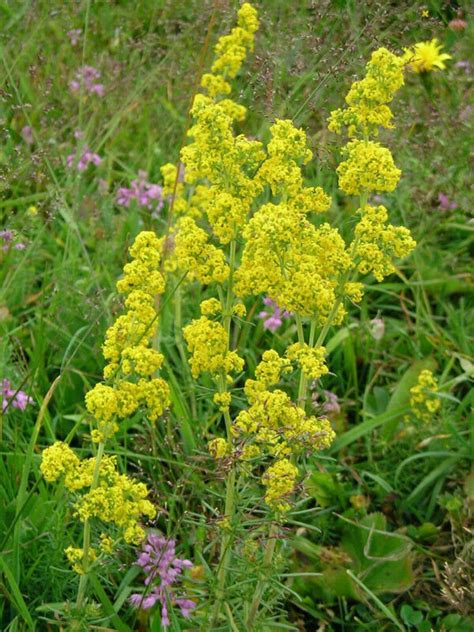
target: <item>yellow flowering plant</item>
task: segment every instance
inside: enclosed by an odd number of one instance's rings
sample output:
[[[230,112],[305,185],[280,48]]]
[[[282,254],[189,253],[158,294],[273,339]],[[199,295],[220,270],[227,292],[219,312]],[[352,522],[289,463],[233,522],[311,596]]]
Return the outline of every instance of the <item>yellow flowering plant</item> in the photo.
[[[238,11],[237,26],[216,44],[214,64],[201,80],[202,92],[195,96],[191,112],[193,123],[187,133],[191,142],[181,150],[181,167],[165,167],[177,177],[182,168],[182,182],[176,180],[174,206],[174,249],[168,269],[180,271],[207,288],[197,317],[183,328],[193,379],[211,379],[212,401],[224,420],[225,435],[209,438],[208,452],[227,471],[220,551],[211,624],[218,625],[234,557],[238,527],[242,520],[242,509],[237,502],[249,480],[260,480],[262,499],[269,509],[268,538],[263,559],[266,566],[271,565],[279,528],[293,504],[293,497],[301,479],[299,458],[330,446],[335,434],[327,418],[311,415],[308,399],[308,385],[328,373],[324,342],[331,327],[342,323],[348,304],[362,301],[364,275],[371,274],[379,281],[396,270],[396,261],[410,254],[415,245],[407,228],[389,224],[387,208],[370,204],[371,194],[394,191],[401,175],[389,150],[377,140],[380,128],[394,128],[390,103],[404,83],[405,60],[382,47],[372,54],[363,79],[354,83],[346,98],[346,107],[330,114],[329,129],[349,137],[337,172],[341,192],[359,199],[352,239],[347,243],[340,231],[327,220],[332,198],[321,188],[305,184],[304,168],[313,158],[305,132],[288,119],[277,119],[270,127],[267,143],[235,133],[235,124],[245,121],[246,109],[230,99],[231,84],[252,44],[258,21],[255,9],[246,2]],[[245,350],[234,347],[245,313],[245,301],[265,294],[295,318],[297,338],[281,355],[273,349],[264,352],[253,376],[246,377]],[[260,581],[245,611],[248,630],[255,624],[265,587]],[[238,388],[241,383],[247,403],[243,408]]]
[[[218,546],[211,549],[208,567],[209,604],[202,617],[204,629],[213,630],[233,620],[226,605],[226,594],[241,576],[235,571],[249,549],[245,524],[257,525],[262,531],[261,573],[245,596],[241,618],[249,631],[261,624],[261,604],[271,581],[283,525],[303,495],[305,462],[330,446],[336,434],[328,418],[313,413],[309,386],[330,373],[326,343],[330,330],[344,321],[349,305],[363,301],[365,279],[370,274],[377,282],[398,271],[398,261],[411,254],[416,245],[407,227],[390,224],[388,209],[373,200],[376,194],[394,191],[402,175],[389,150],[379,139],[381,129],[394,129],[391,103],[403,84],[407,64],[416,70],[425,52],[418,44],[410,58],[380,48],[372,53],[363,78],[352,83],[343,107],[332,112],[328,120],[329,130],[345,139],[336,173],[341,194],[351,197],[350,236],[332,223],[331,198],[323,188],[306,183],[305,168],[314,158],[304,131],[288,119],[277,119],[270,125],[265,142],[237,132],[245,122],[246,108],[231,99],[232,83],[252,48],[259,23],[256,8],[245,2],[237,13],[237,25],[216,43],[211,71],[204,74],[191,108],[192,123],[188,130],[189,143],[181,149],[179,163],[162,165],[163,195],[169,200],[168,233],[160,238],[152,231],[142,231],[136,238],[116,289],[124,298],[124,311],[108,329],[103,347],[104,379],[86,394],[85,403],[91,424],[90,438],[96,452],[92,458],[81,458],[63,441],[44,450],[41,469],[47,482],[62,481],[72,500],[74,514],[83,525],[82,547],[68,546],[66,556],[80,578],[77,607],[84,605],[89,571],[121,541],[137,544],[144,539],[146,522],[158,512],[145,485],[120,472],[117,458],[106,453],[122,421],[138,413],[153,423],[159,422],[171,401],[170,385],[160,375],[167,351],[157,337],[161,299],[166,282],[184,280],[184,296],[190,297],[192,318],[182,326],[181,289],[174,295],[176,344],[185,343],[189,374],[193,384],[189,396],[202,391],[211,411],[201,425],[217,487],[225,485],[222,504],[214,510]],[[264,295],[292,316],[291,340],[284,349],[266,349],[256,361],[238,344],[240,331],[250,325],[255,303]],[[411,392],[413,410],[436,412],[435,383],[427,374]],[[442,68],[443,54],[431,66]]]

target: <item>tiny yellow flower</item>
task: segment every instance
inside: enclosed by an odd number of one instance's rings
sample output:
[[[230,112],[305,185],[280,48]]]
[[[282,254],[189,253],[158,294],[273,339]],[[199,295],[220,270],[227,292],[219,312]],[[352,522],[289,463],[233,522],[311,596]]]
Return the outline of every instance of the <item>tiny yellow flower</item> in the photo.
[[[32,205],[27,208],[27,214],[32,217],[34,217],[38,215],[38,210],[36,206]]]

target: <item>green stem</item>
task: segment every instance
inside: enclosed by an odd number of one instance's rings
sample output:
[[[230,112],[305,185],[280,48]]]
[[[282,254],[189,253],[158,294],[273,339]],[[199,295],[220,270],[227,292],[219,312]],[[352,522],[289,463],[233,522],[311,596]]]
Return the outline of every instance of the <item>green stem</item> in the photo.
[[[82,564],[84,572],[80,578],[76,602],[77,609],[80,610],[84,603],[85,596],[88,580],[89,562],[90,544],[91,528],[89,519],[84,520],[83,543],[83,549]],[[99,480],[100,468],[101,463],[104,453],[105,445],[102,441],[98,446],[95,463],[92,484],[91,482],[90,491],[94,490],[97,486]]]
[[[222,604],[224,600],[227,572],[231,559],[232,532],[230,530],[235,507],[235,486],[236,472],[233,466],[226,479],[225,520],[230,522],[224,526],[226,530],[223,535],[221,544],[218,568],[217,580],[216,601],[213,611],[211,629],[216,626],[220,615]],[[231,439],[231,420],[228,411],[225,415],[226,426],[228,439]]]
[[[219,560],[217,579],[216,602],[213,610],[212,617],[211,630],[215,627],[218,621],[220,615],[222,604],[224,600],[227,572],[231,559],[231,554],[232,534],[229,530],[231,527],[235,506],[235,489],[236,471],[233,465],[226,479],[225,520],[229,520],[230,525],[225,525],[226,531],[222,537]],[[234,298],[233,293],[233,280],[236,257],[236,241],[234,238],[230,243],[229,263],[230,271],[223,313],[223,326],[227,333],[228,337],[228,351],[230,346],[230,336],[232,317],[232,310]],[[230,445],[232,441],[232,421],[228,409],[224,413],[227,439]],[[226,375],[221,375],[219,381],[219,392],[224,394],[227,390]]]
[[[252,630],[253,624],[259,608],[264,592],[267,581],[266,575],[264,578],[259,580],[250,608],[246,623],[248,630]],[[277,525],[272,524],[269,531],[268,540],[265,549],[263,561],[263,569],[265,573],[268,571],[271,565],[276,545],[278,529]]]
[[[297,403],[304,408],[305,407],[305,403],[307,387],[307,380],[303,373],[301,369],[300,373]],[[304,345],[305,343],[304,331],[301,317],[299,314],[295,314],[296,326],[297,324],[298,341],[300,345]]]
[[[224,308],[224,312],[223,325],[230,339],[230,329],[232,317],[232,310],[234,298],[233,295],[233,281],[236,258],[236,241],[234,238],[230,243],[230,249],[229,264],[230,270],[225,303]]]

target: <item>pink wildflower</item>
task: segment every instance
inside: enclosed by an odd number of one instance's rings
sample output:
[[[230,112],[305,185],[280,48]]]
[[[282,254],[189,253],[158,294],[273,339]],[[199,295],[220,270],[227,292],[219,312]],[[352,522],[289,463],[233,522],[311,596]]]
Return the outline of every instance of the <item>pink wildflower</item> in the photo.
[[[87,65],[78,69],[73,80],[70,81],[69,85],[71,92],[79,92],[82,86],[85,91],[90,94],[95,94],[101,97],[104,96],[105,89],[103,84],[97,82],[101,77],[100,71],[93,67]]]
[[[440,208],[440,209],[444,211],[453,210],[457,208],[457,206],[456,202],[451,202],[447,196],[443,193],[441,191],[438,195],[438,200]]]
[[[129,207],[131,202],[134,201],[140,206],[152,210],[156,213],[162,208],[164,203],[162,187],[160,185],[151,183],[146,180],[147,176],[147,172],[140,171],[137,178],[131,182],[130,188],[120,187],[117,192],[116,200],[118,205]]]
[[[23,127],[21,131],[21,135],[24,141],[27,145],[30,145],[34,143],[34,141],[33,134],[31,126],[27,125]]]
[[[82,154],[78,157],[77,153],[69,154],[66,158],[67,167],[71,168],[77,163],[76,168],[78,172],[84,172],[87,166],[91,163],[98,167],[102,163],[102,158],[98,154],[93,152],[85,145],[81,150]]]
[[[169,612],[169,607],[178,606],[183,617],[188,618],[196,605],[194,601],[176,595],[173,585],[177,582],[184,568],[190,568],[194,565],[190,561],[176,557],[175,541],[152,533],[148,535],[147,539],[142,546],[142,551],[137,560],[137,564],[142,567],[146,575],[144,585],[151,588],[143,594],[132,594],[129,599],[133,606],[146,610],[152,608],[158,601],[161,605],[161,623],[164,629],[170,625]]]
[[[80,37],[82,33],[82,29],[72,29],[67,32],[67,36],[69,37],[71,45],[75,47],[79,41]]]
[[[33,403],[33,399],[24,392],[24,391],[12,389],[10,381],[8,379],[4,379],[0,390],[0,394],[2,397],[2,412],[5,413],[10,406],[17,409],[24,411],[28,405]]]
[[[291,312],[286,311],[282,311],[275,301],[266,296],[263,300],[264,305],[270,309],[260,312],[257,317],[264,320],[264,329],[268,329],[274,333],[282,324],[282,319],[291,317]]]

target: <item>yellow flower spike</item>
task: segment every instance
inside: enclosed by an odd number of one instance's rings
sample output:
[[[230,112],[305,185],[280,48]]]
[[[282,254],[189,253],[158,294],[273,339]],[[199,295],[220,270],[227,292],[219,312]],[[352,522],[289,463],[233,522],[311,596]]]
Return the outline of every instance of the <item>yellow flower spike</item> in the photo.
[[[230,406],[232,397],[230,393],[225,392],[223,393],[215,393],[213,397],[213,401],[219,406],[219,412],[227,412]]]
[[[384,147],[379,143],[372,141],[353,140],[347,144],[344,150],[347,159],[340,163],[336,171],[339,177],[339,188],[349,195],[359,195],[371,192],[390,192],[394,190],[401,176],[401,172],[394,163],[390,150]]]
[[[175,238],[175,256],[181,270],[188,272],[188,280],[198,279],[203,285],[213,282],[223,283],[229,277],[229,267],[225,260],[224,252],[209,242],[209,236],[203,229],[199,228],[191,217],[184,217],[177,223],[177,232]]]
[[[296,343],[287,348],[286,354],[289,359],[296,362],[300,367],[305,377],[313,380],[318,379],[329,372],[329,370],[325,362],[325,355],[326,351],[324,347],[313,348],[306,344]]]
[[[221,324],[203,317],[194,321],[184,328],[183,333],[191,354],[190,363],[192,375],[196,378],[203,372],[209,372],[213,375],[217,376],[223,373],[227,374],[241,371],[245,362],[233,351],[228,351],[228,334]]]
[[[359,211],[361,218],[355,229],[355,239],[353,244],[354,256],[359,271],[363,274],[373,273],[377,280],[381,281],[388,275],[395,271],[393,259],[408,256],[417,244],[412,238],[409,230],[405,227],[396,227],[388,223],[388,212],[384,206],[374,207],[367,205]]]
[[[72,568],[77,574],[82,575],[84,574],[83,559],[83,549],[69,546],[64,551],[69,562]],[[89,563],[93,562],[97,559],[97,555],[94,549],[90,548],[88,552],[88,559]]]
[[[422,370],[419,375],[417,384],[410,389],[410,405],[416,418],[426,423],[428,423],[439,409],[441,405],[440,399],[437,397],[438,389],[438,381],[433,375],[432,371],[428,370]]]
[[[265,501],[272,509],[282,512],[286,512],[292,507],[288,501],[288,497],[294,490],[298,473],[298,469],[288,459],[284,458],[277,461],[267,469],[262,478],[262,481],[266,488]]]

